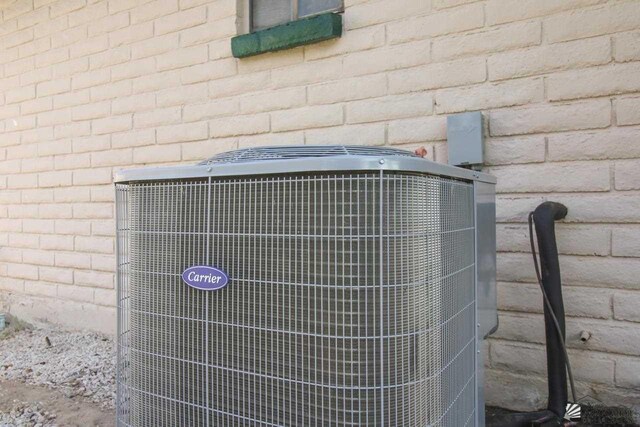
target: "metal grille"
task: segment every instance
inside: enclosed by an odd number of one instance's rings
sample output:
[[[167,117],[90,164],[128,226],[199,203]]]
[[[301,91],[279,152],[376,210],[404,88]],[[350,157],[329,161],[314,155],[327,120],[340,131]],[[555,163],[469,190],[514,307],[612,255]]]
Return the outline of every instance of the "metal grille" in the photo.
[[[118,426],[229,426],[233,425],[298,426],[461,426],[473,424],[475,405],[474,205],[472,183],[439,177],[379,171],[370,173],[308,174],[117,184],[119,336],[118,365]],[[212,265],[228,273],[231,282],[225,289],[213,292],[198,291],[181,282],[181,271],[193,265]]]
[[[413,153],[405,150],[390,148],[359,146],[327,145],[321,146],[312,146],[256,147],[237,150],[221,153],[201,163],[204,165],[226,163],[239,163],[272,160],[331,157],[340,156],[386,156],[419,157]]]

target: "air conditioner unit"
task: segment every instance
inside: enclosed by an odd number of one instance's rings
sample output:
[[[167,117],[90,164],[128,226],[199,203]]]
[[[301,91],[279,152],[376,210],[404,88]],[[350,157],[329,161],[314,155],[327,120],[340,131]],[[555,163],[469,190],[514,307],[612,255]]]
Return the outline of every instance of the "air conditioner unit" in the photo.
[[[349,146],[249,148],[222,154],[197,165],[124,171],[117,174],[118,325],[117,422],[119,426],[451,426],[484,425],[481,348],[483,339],[497,326],[495,287],[495,178],[475,171],[434,163],[404,150]]]

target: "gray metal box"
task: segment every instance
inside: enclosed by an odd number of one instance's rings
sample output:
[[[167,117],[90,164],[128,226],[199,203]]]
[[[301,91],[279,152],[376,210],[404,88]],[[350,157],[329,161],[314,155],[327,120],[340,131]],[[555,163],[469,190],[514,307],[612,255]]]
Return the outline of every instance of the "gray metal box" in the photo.
[[[483,121],[481,112],[471,112],[458,114],[447,116],[448,161],[450,165],[458,166],[475,165],[483,164]]]

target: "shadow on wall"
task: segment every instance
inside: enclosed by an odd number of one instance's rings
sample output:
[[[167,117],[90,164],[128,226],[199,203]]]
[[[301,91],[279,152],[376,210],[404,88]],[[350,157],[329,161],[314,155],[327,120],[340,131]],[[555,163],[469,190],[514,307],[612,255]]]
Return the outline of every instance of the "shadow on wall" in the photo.
[[[0,312],[7,313],[33,324],[52,323],[58,324],[72,330],[88,329],[110,335],[115,335],[116,319],[115,307],[106,307],[83,303],[50,298],[44,298],[21,295],[17,297],[10,293],[0,293]]]

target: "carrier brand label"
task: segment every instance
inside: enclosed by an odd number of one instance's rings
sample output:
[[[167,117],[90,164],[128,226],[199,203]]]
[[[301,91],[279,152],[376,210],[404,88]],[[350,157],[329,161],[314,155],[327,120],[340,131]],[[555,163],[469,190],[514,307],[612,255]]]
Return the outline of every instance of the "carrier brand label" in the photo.
[[[224,288],[228,282],[228,276],[222,271],[216,268],[207,266],[194,266],[186,269],[182,274],[182,278],[185,283],[191,287],[196,289],[210,291],[218,290]]]

